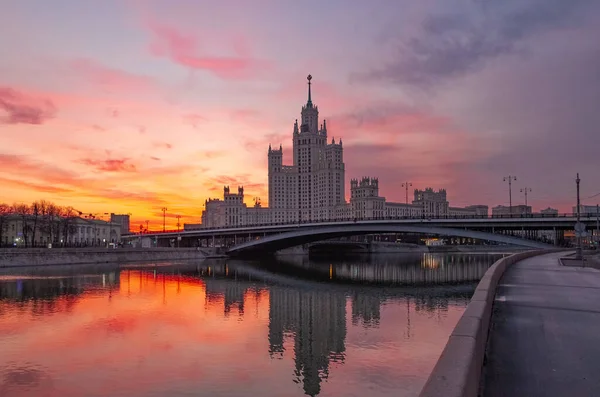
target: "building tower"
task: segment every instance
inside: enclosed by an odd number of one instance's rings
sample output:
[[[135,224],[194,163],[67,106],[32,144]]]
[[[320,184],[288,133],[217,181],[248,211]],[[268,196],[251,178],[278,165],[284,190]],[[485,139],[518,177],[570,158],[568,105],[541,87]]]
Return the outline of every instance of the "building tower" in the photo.
[[[345,202],[344,193],[344,179],[343,152],[341,142],[337,144],[332,140],[331,144],[327,145],[327,128],[325,120],[319,129],[318,107],[312,102],[312,76],[308,74],[308,97],[306,105],[302,107],[300,128],[295,124],[293,139],[293,147],[294,165],[297,171],[298,219],[302,222],[331,219],[334,217],[334,206]]]

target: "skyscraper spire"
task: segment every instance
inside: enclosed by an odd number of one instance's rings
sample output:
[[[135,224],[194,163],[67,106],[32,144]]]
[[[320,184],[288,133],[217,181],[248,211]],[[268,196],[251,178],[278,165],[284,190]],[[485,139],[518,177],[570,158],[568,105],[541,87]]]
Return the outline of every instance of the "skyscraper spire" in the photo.
[[[311,83],[312,77],[310,74],[307,76],[308,84],[308,98],[307,107],[312,107],[311,90]]]

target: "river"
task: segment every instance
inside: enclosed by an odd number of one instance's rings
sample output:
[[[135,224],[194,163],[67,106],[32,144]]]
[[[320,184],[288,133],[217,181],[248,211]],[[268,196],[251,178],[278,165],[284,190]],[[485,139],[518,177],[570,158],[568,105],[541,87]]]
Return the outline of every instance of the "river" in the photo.
[[[236,261],[215,261],[126,265],[58,266],[42,268],[0,269],[0,397],[45,396],[77,397],[114,396],[142,397],[165,396],[414,396],[420,391],[484,271],[504,254],[460,254],[395,255],[314,260],[293,257],[259,263]]]

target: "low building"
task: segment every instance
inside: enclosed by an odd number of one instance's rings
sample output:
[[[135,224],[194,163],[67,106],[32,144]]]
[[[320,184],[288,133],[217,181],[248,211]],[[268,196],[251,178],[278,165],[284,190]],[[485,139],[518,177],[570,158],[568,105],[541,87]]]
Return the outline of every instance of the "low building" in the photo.
[[[385,205],[387,218],[417,218],[421,217],[422,211],[422,207],[417,205],[411,204],[390,202],[386,202]]]
[[[559,211],[556,209],[548,207],[548,208],[539,211],[541,215],[550,216],[554,216],[558,215]]]
[[[580,211],[580,215],[584,215],[587,216],[592,215],[596,215],[600,213],[600,209],[598,205],[585,205],[581,204],[579,207]],[[577,206],[572,206],[573,214],[577,214]]]
[[[475,215],[478,216],[487,217],[489,214],[489,207],[486,205],[471,205],[464,208],[474,211]]]
[[[525,215],[532,214],[532,210],[531,206],[520,205],[516,205],[511,207],[507,206],[499,205],[492,208],[492,216],[499,216],[520,215]]]
[[[46,219],[42,217],[24,216],[16,214],[10,214],[4,218],[0,245],[7,246],[47,247],[50,243],[56,246],[105,246],[109,243],[119,243],[121,239],[121,225],[101,220],[76,217],[55,217],[51,219]]]

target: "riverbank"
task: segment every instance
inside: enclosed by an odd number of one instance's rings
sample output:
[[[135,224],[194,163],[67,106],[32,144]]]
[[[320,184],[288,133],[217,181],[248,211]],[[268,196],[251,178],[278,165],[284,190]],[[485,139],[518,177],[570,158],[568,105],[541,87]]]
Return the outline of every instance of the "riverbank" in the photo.
[[[0,268],[17,267],[86,264],[119,263],[144,262],[203,259],[213,256],[209,249],[203,248],[199,249],[195,248],[120,248],[116,249],[96,248],[40,248],[18,249],[11,248],[7,249],[0,249]]]

